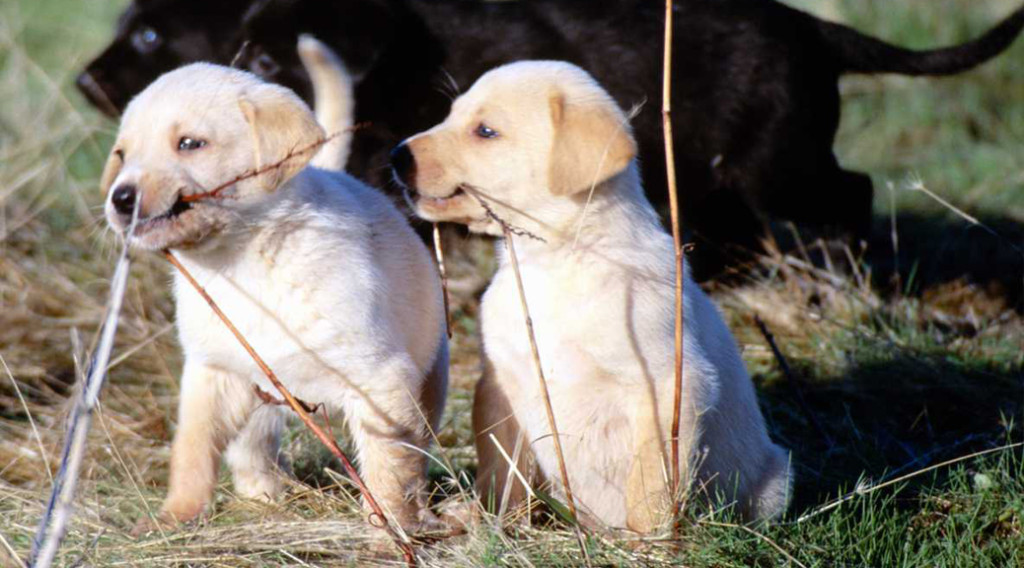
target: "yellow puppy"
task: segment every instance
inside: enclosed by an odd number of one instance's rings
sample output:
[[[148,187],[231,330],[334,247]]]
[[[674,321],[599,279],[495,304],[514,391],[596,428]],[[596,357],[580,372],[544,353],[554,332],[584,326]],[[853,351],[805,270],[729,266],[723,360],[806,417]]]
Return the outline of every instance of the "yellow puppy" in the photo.
[[[367,486],[390,515],[410,531],[431,527],[437,521],[425,506],[425,457],[429,426],[437,427],[445,398],[448,354],[439,278],[428,252],[390,200],[346,174],[305,167],[324,134],[306,105],[293,92],[236,69],[195,63],[164,75],[129,103],[101,181],[107,196],[106,215],[111,225],[124,231],[137,207],[139,220],[131,242],[144,249],[173,251],[297,397],[344,411]],[[231,468],[236,493],[247,498],[272,498],[283,488],[277,470],[281,409],[263,405],[253,386],[273,393],[273,387],[199,295],[177,274],[174,286],[179,334],[185,356],[178,423],[172,447],[169,493],[160,511],[161,521],[186,521],[200,514],[213,497],[222,452]],[[229,185],[215,198],[187,200],[249,171],[264,173]],[[280,168],[267,168],[290,156]]]
[[[408,140],[392,152],[397,180],[407,185],[418,215],[432,221],[459,221],[475,232],[503,235],[496,217],[527,235],[515,237],[526,292],[578,508],[605,525],[648,532],[664,521],[668,502],[669,442],[674,396],[674,258],[672,242],[645,196],[636,170],[636,146],[623,112],[587,72],[562,62],[520,62],[493,69],[453,104],[449,117],[441,124]],[[712,302],[687,275],[685,285],[685,362],[680,461],[691,490],[726,493],[747,518],[769,518],[781,514],[787,505],[790,478],[787,453],[771,442],[735,342]],[[483,299],[481,311],[486,372],[477,388],[473,419],[480,462],[478,489],[485,500],[501,498],[510,479],[507,463],[488,437],[494,434],[510,456],[521,439],[527,443],[518,465],[528,474],[530,453],[544,479],[559,486],[557,460],[531,357],[513,274],[503,249],[498,252],[504,260]],[[523,496],[523,487],[507,488],[513,502]]]

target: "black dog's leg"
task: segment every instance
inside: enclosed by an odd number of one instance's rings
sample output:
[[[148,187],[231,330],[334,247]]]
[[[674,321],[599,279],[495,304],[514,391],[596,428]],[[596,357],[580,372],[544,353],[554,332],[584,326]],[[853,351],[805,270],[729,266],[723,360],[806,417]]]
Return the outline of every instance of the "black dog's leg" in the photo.
[[[865,239],[869,235],[872,216],[873,186],[870,178],[866,175],[841,169],[833,155],[811,162],[819,165],[814,170],[779,178],[773,183],[774,189],[762,204],[772,217],[781,218],[816,227],[838,229],[854,239]]]
[[[687,256],[696,279],[700,281],[719,276],[729,267],[739,267],[753,259],[754,254],[762,250],[761,242],[765,235],[765,223],[742,192],[728,188],[719,188],[711,191],[703,200],[686,209],[684,226],[692,231],[694,248]]]

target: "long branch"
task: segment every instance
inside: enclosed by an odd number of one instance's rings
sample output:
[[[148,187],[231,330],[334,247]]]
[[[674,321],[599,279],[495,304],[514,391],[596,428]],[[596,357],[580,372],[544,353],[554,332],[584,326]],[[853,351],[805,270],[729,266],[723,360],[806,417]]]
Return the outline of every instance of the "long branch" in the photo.
[[[353,132],[366,127],[370,123],[360,123],[333,133],[304,146],[292,149],[284,157],[277,161],[262,167],[253,169],[238,175],[231,179],[209,190],[182,196],[181,200],[185,203],[220,197],[220,193],[242,181],[256,177],[283,167],[287,162],[324,145],[342,134]]]
[[[389,523],[383,511],[355,468],[334,439],[315,423],[301,401],[294,397],[241,333],[221,310],[214,300],[172,253],[165,250],[164,255],[168,260],[200,295],[231,332],[300,419],[316,436],[341,462],[343,467],[370,507],[372,512],[368,522],[373,526],[383,529],[402,552],[408,566],[416,566],[417,562],[414,551],[410,543],[401,538]]]
[[[510,256],[524,319],[534,367],[539,383],[556,452],[562,483],[565,489],[569,509],[572,516],[573,526],[586,566],[591,566],[591,561],[579,522],[578,514],[570,483],[560,437],[536,340],[532,319],[530,315],[514,243],[513,228],[501,221],[506,245]]]
[[[663,100],[662,109],[667,179],[675,260],[675,331],[674,400],[671,433],[671,464],[673,496],[680,496],[680,461],[679,450],[680,420],[683,385],[683,350],[684,316],[683,290],[684,274],[678,199],[671,118],[671,72],[672,50],[672,0],[665,1],[664,65],[663,70]]]
[[[573,495],[570,484],[560,438],[545,376],[542,366],[531,317],[529,311],[513,239],[514,237],[508,228],[504,228],[506,245],[510,256],[524,318],[535,371],[538,379],[550,429],[552,434],[560,471],[562,482],[565,489],[569,508],[575,522],[578,517]]]

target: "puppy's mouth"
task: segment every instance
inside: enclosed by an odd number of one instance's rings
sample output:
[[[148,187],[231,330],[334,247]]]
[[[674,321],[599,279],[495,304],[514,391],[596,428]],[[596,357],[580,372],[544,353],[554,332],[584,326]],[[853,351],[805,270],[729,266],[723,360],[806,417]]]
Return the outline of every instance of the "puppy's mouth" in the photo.
[[[183,192],[179,191],[176,199],[172,205],[165,212],[139,221],[136,228],[136,235],[140,235],[155,229],[167,222],[173,222],[187,212],[195,208],[196,202],[192,201],[186,201]]]
[[[448,208],[458,199],[468,195],[464,186],[458,185],[450,195],[442,197],[436,197],[428,196],[418,192],[414,189],[406,187],[403,193],[408,204],[414,209],[421,207],[430,209],[432,211],[442,212]]]

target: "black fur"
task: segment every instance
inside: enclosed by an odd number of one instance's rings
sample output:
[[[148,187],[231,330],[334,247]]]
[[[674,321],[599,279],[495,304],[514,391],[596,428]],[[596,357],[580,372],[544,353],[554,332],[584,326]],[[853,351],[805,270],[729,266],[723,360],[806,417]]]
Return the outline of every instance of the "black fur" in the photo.
[[[77,86],[92,104],[108,115],[123,110],[132,96],[141,91],[161,74],[189,62],[200,61],[230,62],[239,45],[241,36],[240,17],[253,0],[134,0],[119,18],[113,41],[78,77]],[[141,35],[147,28],[156,32],[156,41],[150,44],[138,45],[133,39],[133,35]]]
[[[187,61],[203,59],[227,63],[245,38],[249,43],[240,56],[242,65],[290,87],[309,100],[312,91],[294,48],[298,33],[311,33],[337,50],[357,77],[357,121],[370,121],[373,127],[356,134],[348,170],[379,186],[388,182],[387,154],[398,141],[440,121],[448,112],[447,72],[462,89],[495,65],[522,59],[564,59],[589,70],[624,107],[645,103],[633,121],[639,144],[645,185],[652,201],[666,209],[667,200],[661,118],[663,3],[657,0],[527,0],[487,3],[470,0],[257,0],[243,12],[239,3],[186,0],[137,0],[124,17],[114,44],[88,67],[118,107],[160,73]],[[917,75],[941,75],[964,71],[998,54],[1013,42],[1024,24],[1023,7],[979,39],[956,47],[920,52],[898,48],[769,0],[680,0],[675,4],[672,118],[683,221],[698,239],[697,269],[729,243],[752,248],[766,218],[783,218],[864,233],[871,216],[872,186],[868,176],[840,169],[832,150],[840,112],[837,82],[840,74],[890,72]],[[167,43],[167,54],[146,62],[124,53],[132,25],[173,4],[164,20],[170,32],[205,39]],[[240,23],[228,26],[230,3]]]

